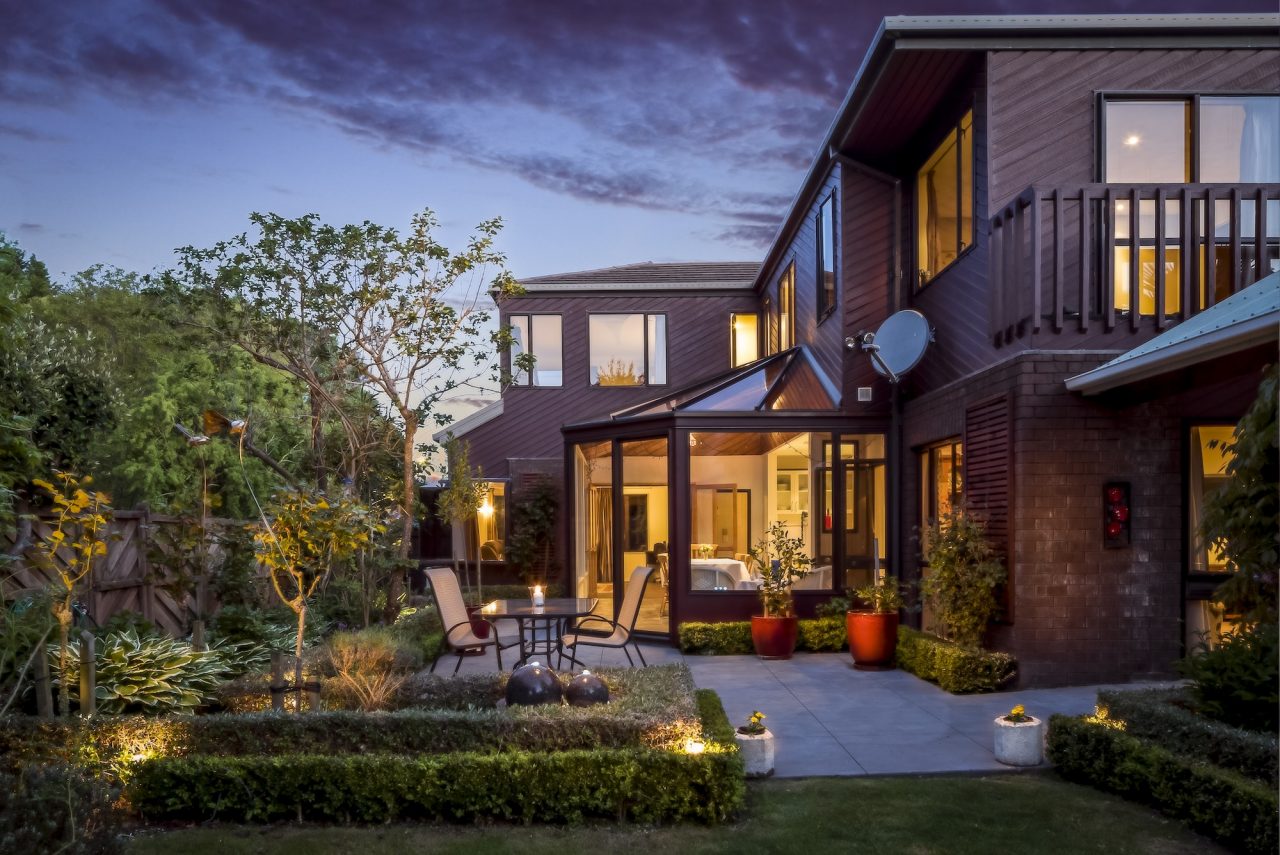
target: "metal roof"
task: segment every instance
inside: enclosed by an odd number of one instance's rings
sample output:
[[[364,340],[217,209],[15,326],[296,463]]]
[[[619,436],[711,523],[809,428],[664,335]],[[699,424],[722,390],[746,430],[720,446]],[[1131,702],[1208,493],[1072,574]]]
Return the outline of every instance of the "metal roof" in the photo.
[[[1095,394],[1266,343],[1280,344],[1280,272],[1272,274],[1145,343],[1088,372],[1070,378],[1065,381],[1067,389],[1085,394]]]
[[[691,262],[669,263],[642,262],[633,264],[519,279],[519,284],[530,292],[569,291],[685,290],[750,289],[760,267],[759,262]]]

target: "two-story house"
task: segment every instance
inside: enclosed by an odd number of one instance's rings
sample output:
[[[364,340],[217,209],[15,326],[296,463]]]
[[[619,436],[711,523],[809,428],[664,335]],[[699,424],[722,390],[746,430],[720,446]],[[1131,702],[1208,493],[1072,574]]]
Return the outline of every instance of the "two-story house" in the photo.
[[[1223,475],[1222,440],[1254,396],[1263,367],[1276,361],[1280,247],[1280,15],[888,18],[884,21],[761,265],[641,265],[525,281],[529,294],[503,302],[501,315],[539,364],[497,403],[453,427],[502,491],[531,470],[555,475],[563,486],[563,582],[609,608],[631,571],[667,555],[641,628],[670,637],[683,620],[744,619],[758,608],[744,553],[778,520],[804,540],[816,567],[795,597],[801,614],[884,568],[910,582],[921,574],[919,532],[959,501],[981,514],[1008,563],[1004,613],[991,642],[1017,655],[1024,684],[1119,680],[1168,672],[1193,635],[1225,619],[1207,602],[1223,564],[1196,534],[1202,498]],[[935,333],[917,366],[892,384],[858,344],[894,313],[909,308],[922,314]]]

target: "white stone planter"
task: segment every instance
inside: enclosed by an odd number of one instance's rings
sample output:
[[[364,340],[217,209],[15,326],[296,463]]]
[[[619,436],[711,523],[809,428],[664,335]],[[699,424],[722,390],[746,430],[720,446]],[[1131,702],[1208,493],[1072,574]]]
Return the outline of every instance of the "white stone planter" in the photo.
[[[1037,766],[1043,762],[1044,744],[1044,721],[1030,716],[1026,722],[1009,722],[1001,715],[994,720],[994,756],[999,762],[1013,766]]]
[[[772,733],[766,729],[762,734],[751,734],[735,733],[736,740],[745,765],[745,770],[747,777],[764,777],[774,774],[774,738]]]

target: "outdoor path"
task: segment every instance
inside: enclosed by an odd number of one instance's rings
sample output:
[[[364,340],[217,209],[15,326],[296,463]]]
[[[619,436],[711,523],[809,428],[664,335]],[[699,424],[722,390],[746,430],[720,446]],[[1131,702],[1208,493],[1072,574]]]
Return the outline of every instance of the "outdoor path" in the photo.
[[[992,750],[992,720],[1019,703],[1039,719],[1057,713],[1076,715],[1093,712],[1098,686],[1018,690],[989,694],[953,695],[904,671],[869,672],[854,670],[848,653],[797,653],[791,660],[765,661],[753,656],[683,656],[677,649],[663,645],[641,644],[648,664],[687,663],[698,687],[714,689],[720,695],[731,722],[741,724],[756,710],[765,712],[767,725],[775,735],[777,777],[841,776],[999,771],[1011,768],[995,761]],[[627,661],[620,651],[591,648],[580,657],[588,667],[626,667]],[[465,659],[462,673],[493,671],[497,665],[491,654]],[[449,674],[456,660],[442,657],[436,673]],[[1129,684],[1118,688],[1139,688],[1143,684]]]

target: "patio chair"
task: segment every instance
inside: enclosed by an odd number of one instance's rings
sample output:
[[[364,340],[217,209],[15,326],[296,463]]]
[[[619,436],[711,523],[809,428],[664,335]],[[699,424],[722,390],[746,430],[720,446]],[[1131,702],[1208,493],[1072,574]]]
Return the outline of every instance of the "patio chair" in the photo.
[[[571,648],[574,653],[579,646],[590,646],[622,649],[632,667],[635,663],[626,647],[629,643],[633,646],[644,667],[648,666],[633,635],[641,604],[650,577],[656,570],[652,567],[640,567],[633,572],[627,583],[617,622],[598,615],[591,615],[580,621],[574,629],[579,630],[594,623],[604,624],[601,631],[607,631],[609,635],[582,634],[578,632],[566,633],[561,638],[561,653],[558,666],[562,667],[564,659],[563,648]]]
[[[438,660],[447,648],[457,653],[458,659],[454,674],[458,673],[467,650],[481,649],[491,645],[495,647],[498,669],[502,671],[501,650],[515,645],[516,641],[503,644],[492,621],[483,618],[490,626],[489,638],[479,638],[472,629],[471,620],[468,616],[456,575],[450,567],[426,568],[425,573],[431,586],[444,630],[444,645],[433,660],[430,667],[430,673],[434,673]]]

